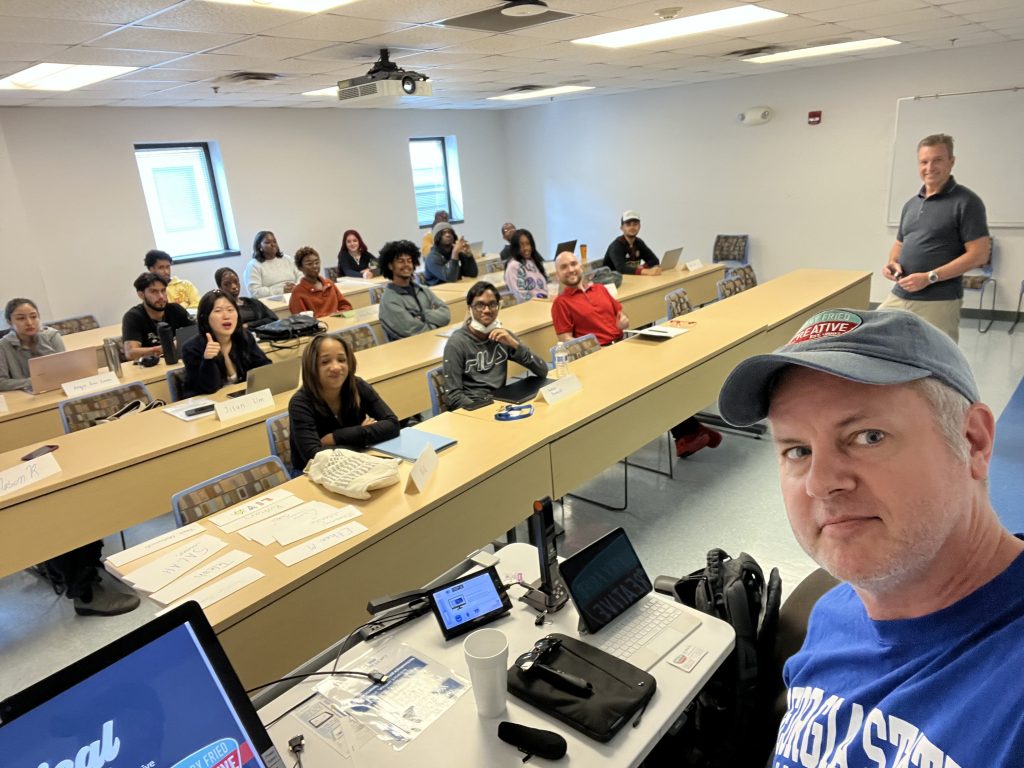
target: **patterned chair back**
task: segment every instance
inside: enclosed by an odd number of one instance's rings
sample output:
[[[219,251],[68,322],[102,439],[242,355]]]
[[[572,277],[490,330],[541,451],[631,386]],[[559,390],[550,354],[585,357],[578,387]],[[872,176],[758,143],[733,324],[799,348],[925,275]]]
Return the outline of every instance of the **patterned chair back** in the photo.
[[[585,335],[562,342],[568,354],[568,361],[573,361],[581,358],[598,351],[602,349],[594,334],[587,334]],[[550,357],[553,366],[555,363],[555,353],[557,345],[550,347]]]
[[[266,424],[271,454],[281,459],[289,474],[293,471],[290,450],[290,415],[286,412],[267,419]]]
[[[746,264],[748,260],[749,235],[717,235],[715,241],[713,249],[713,263],[729,262],[739,265]]]
[[[57,320],[46,323],[46,325],[59,331],[62,336],[66,336],[75,333],[100,328],[99,323],[93,314],[74,317]]]
[[[383,296],[386,285],[374,285],[369,288],[369,297],[371,305],[379,304]]]
[[[336,337],[347,339],[349,343],[356,352],[377,346],[379,342],[376,334],[373,328],[367,324],[360,324],[349,328],[337,331],[332,331],[329,335]]]
[[[741,279],[724,278],[716,283],[717,297],[720,300],[736,294],[743,291],[745,287]]]
[[[448,410],[444,396],[445,392],[445,388],[443,370],[443,365],[426,371],[426,375],[430,397],[433,417]]]
[[[179,527],[196,521],[267,491],[287,481],[289,476],[280,458],[276,456],[268,456],[193,486],[172,496],[172,512]]]
[[[689,300],[685,289],[678,289],[671,292],[664,297],[668,319],[684,315],[693,311],[693,307]]]
[[[501,262],[500,259],[495,261],[489,262],[485,265],[485,273],[492,273],[505,272],[506,264]]]
[[[337,267],[328,266],[325,270],[326,277],[333,282],[337,282],[339,278],[339,271]]]
[[[757,286],[757,278],[752,266],[748,264],[741,266],[727,270],[725,277],[728,279],[737,279],[741,281],[743,285],[743,290]]]
[[[169,370],[166,375],[166,380],[168,387],[171,402],[175,402],[184,399],[183,394],[185,390],[186,380],[186,372],[183,367]]]
[[[982,290],[987,282],[994,280],[993,275],[993,266],[995,251],[995,239],[992,238],[989,259],[987,263],[978,268],[973,269],[963,274],[961,279],[963,288],[967,290]]]
[[[141,400],[148,404],[154,400],[145,384],[141,382],[133,382],[106,391],[61,401],[58,406],[65,434],[76,432],[96,425],[97,420],[108,417],[130,402],[137,400]]]

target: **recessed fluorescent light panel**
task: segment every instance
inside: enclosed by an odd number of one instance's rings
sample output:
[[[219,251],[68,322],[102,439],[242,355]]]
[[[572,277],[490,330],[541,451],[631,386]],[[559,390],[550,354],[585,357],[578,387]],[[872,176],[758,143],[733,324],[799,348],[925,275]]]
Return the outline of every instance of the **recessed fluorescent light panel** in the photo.
[[[540,89],[523,91],[492,97],[488,97],[488,100],[496,100],[515,101],[547,97],[590,90],[594,88],[593,86],[580,86],[569,85]]]
[[[207,0],[226,4],[261,7],[300,12],[316,13],[353,2],[355,0]]]
[[[41,63],[0,80],[0,89],[15,90],[68,91],[118,76],[138,69],[137,67],[92,65],[79,65],[52,63]]]
[[[694,15],[574,40],[573,43],[613,48],[618,48],[654,42],[679,37],[704,33],[743,25],[786,17],[787,14],[751,5],[743,5],[728,9]]]
[[[842,54],[901,44],[900,41],[884,38],[871,39],[833,44],[819,46],[782,52],[742,59],[748,62],[763,64],[780,62],[826,55]]]
[[[336,98],[338,95],[338,86],[331,86],[325,88],[301,93],[305,96],[332,96]]]

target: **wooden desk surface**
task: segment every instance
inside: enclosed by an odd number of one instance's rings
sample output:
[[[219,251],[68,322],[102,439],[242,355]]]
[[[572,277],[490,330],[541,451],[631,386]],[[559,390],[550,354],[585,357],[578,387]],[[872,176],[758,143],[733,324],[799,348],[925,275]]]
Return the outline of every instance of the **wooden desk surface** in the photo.
[[[365,608],[368,596],[404,591],[425,583],[451,565],[452,561],[499,536],[530,513],[530,500],[550,494],[547,451],[535,451],[532,438],[495,440],[491,426],[445,413],[423,425],[424,429],[456,438],[458,443],[440,454],[438,469],[423,493],[403,492],[411,464],[402,462],[400,483],[373,493],[373,498],[362,502],[330,493],[303,477],[281,486],[305,500],[321,500],[337,507],[352,503],[363,514],[356,519],[370,530],[289,568],[274,557],[286,548],[276,544],[264,548],[236,533],[227,535],[207,520],[202,525],[234,548],[253,555],[245,564],[266,574],[253,584],[209,607],[206,612],[245,684],[250,686],[288,672],[367,619]],[[310,605],[331,605],[331,610],[310,615]],[[152,560],[153,556],[131,563],[132,570]],[[304,631],[296,633],[289,628],[301,625]]]
[[[285,411],[290,392],[276,396],[272,410],[224,424],[208,419],[186,423],[158,411],[136,415],[123,421],[52,439],[61,447],[55,456],[63,472],[0,499],[0,576],[165,512],[172,493],[206,478],[266,455],[269,450],[263,421],[271,415]],[[423,411],[429,399],[424,372],[439,363],[447,339],[433,334],[423,334],[359,353],[359,374],[373,383],[384,398],[402,416],[396,402],[417,402]],[[0,468],[14,466],[33,444],[0,453]],[[38,535],[38,520],[53,521],[52,534],[43,540]],[[514,319],[516,310],[526,315],[539,311],[528,304],[505,311]],[[854,274],[866,277],[866,273],[840,273],[836,285]],[[129,503],[105,504],[105,499],[130,499]]]

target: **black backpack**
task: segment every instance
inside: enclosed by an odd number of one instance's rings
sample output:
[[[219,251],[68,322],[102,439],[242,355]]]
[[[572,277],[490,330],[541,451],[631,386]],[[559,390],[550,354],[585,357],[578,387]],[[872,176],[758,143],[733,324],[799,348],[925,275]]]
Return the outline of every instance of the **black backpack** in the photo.
[[[766,583],[761,566],[746,552],[733,559],[721,548],[708,551],[706,567],[678,581],[675,586],[676,596],[681,602],[729,623],[736,632],[736,646],[688,708],[686,721],[670,749],[673,765],[706,768],[763,768],[774,743],[777,724],[770,714],[776,690],[774,648],[781,594],[781,581],[777,568],[773,568]]]

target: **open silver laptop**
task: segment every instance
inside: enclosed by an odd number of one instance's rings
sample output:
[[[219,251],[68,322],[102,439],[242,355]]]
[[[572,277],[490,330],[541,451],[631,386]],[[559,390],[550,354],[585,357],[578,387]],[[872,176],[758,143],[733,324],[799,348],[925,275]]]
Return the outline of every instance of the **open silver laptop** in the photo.
[[[269,388],[273,396],[298,387],[301,368],[301,355],[280,362],[250,370],[247,374],[245,389],[229,393],[227,397],[237,397]]]
[[[624,530],[617,528],[560,563],[559,568],[569,594],[580,615],[582,628],[587,632],[584,640],[645,670],[651,668],[700,625],[700,618],[668,598],[653,593],[653,586]]]
[[[97,355],[95,347],[86,348],[30,358],[28,364],[32,393],[37,394],[58,389],[65,383],[87,377],[96,375],[98,371]]]
[[[474,258],[479,259],[484,256],[484,241],[475,241],[468,244]]]
[[[677,248],[666,251],[661,261],[661,266],[663,271],[668,271],[676,269],[683,251],[683,247]]]

